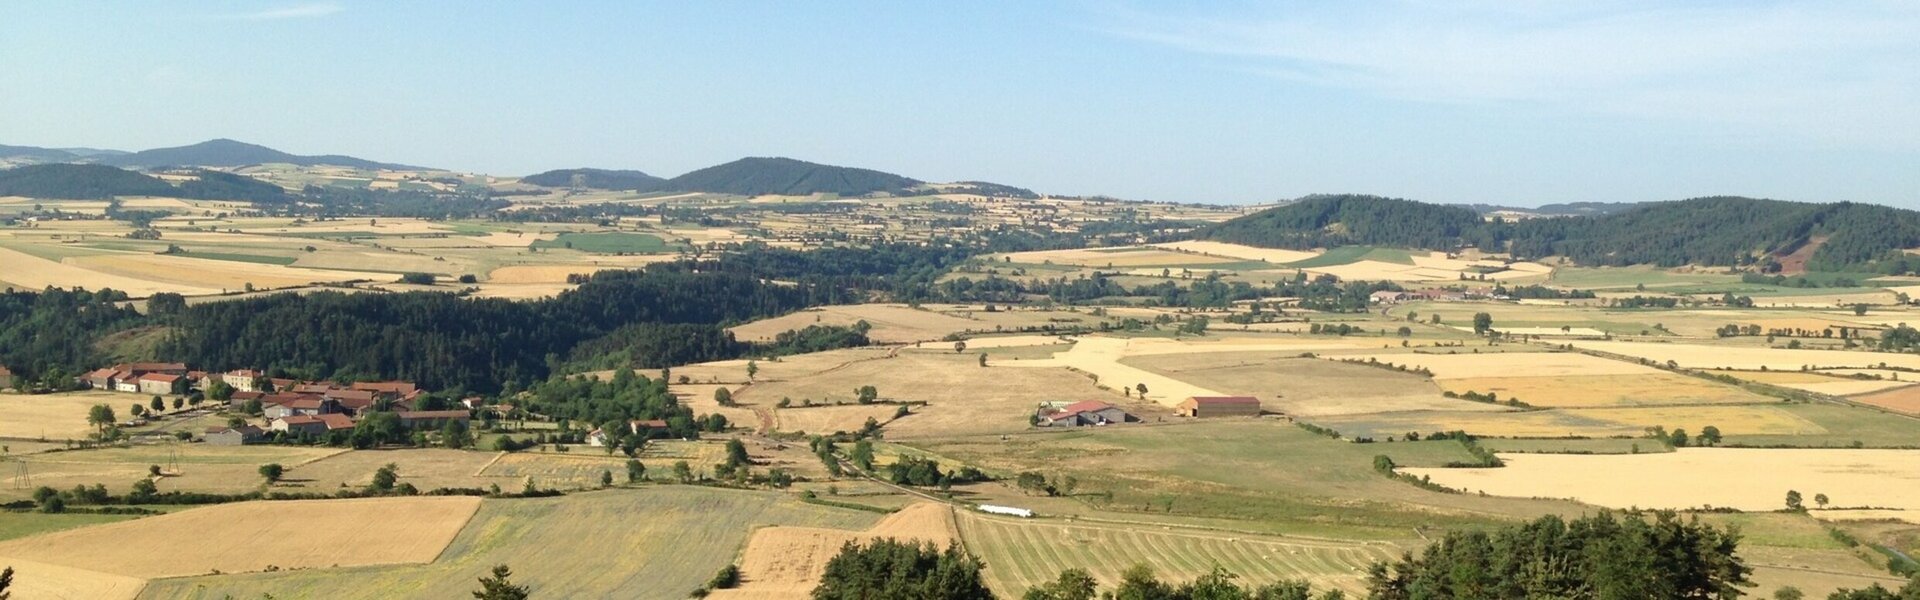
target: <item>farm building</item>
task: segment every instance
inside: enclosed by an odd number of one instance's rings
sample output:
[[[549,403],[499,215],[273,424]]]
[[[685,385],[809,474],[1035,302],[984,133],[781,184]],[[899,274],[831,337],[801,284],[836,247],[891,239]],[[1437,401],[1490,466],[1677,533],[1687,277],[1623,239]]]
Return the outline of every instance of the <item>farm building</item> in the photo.
[[[16,375],[4,366],[0,366],[0,389],[14,389],[19,387]]]
[[[1063,427],[1100,426],[1115,423],[1125,423],[1131,418],[1125,411],[1109,403],[1098,401],[1083,401],[1060,407],[1048,406],[1041,409],[1037,416],[1039,425],[1047,427]]]
[[[1177,406],[1177,411],[1181,416],[1202,418],[1234,416],[1258,416],[1261,412],[1261,404],[1257,398],[1249,396],[1207,396],[1203,397],[1189,397]]]
[[[1404,291],[1395,291],[1384,290],[1373,292],[1369,297],[1370,302],[1374,304],[1390,304],[1408,301],[1415,299],[1415,295]]]
[[[137,391],[144,394],[167,395],[184,393],[187,385],[186,376],[154,372],[141,375],[137,380]]]
[[[117,369],[109,367],[97,369],[88,373],[83,378],[92,388],[103,390],[114,390],[116,385],[125,375]]]
[[[471,415],[467,410],[442,410],[440,411],[399,411],[395,413],[399,418],[402,425],[410,429],[430,428],[438,429],[450,422],[458,422],[464,425],[470,421]]]
[[[236,390],[243,392],[255,392],[260,391],[257,384],[263,380],[263,376],[261,372],[249,369],[242,369],[227,372],[219,375],[220,380]]]
[[[265,406],[262,414],[270,419],[300,415],[314,416],[344,412],[339,402],[323,397],[299,394],[272,394],[261,400]]]
[[[264,436],[264,432],[259,428],[251,425],[243,425],[239,427],[212,427],[207,429],[203,436],[205,442],[211,445],[236,446],[260,440]]]
[[[270,430],[292,434],[304,434],[316,435],[323,434],[328,430],[327,424],[318,417],[306,415],[294,415],[273,419],[269,426]]]

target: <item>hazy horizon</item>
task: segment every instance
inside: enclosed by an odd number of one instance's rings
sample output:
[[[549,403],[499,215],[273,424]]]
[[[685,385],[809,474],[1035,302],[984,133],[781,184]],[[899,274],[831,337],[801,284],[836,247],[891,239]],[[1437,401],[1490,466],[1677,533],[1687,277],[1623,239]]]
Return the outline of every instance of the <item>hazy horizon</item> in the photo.
[[[774,156],[882,170],[931,181],[986,180],[1053,193],[1218,204],[1262,203],[1311,193],[1358,192],[1438,202],[1528,206],[1579,201],[1624,202],[1735,195],[1822,202],[1849,200],[1920,209],[1920,5],[1865,1],[1825,3],[1396,3],[1165,8],[1097,3],[912,6],[850,3],[746,4],[387,5],[356,2],[10,6],[0,28],[0,85],[0,144],[138,150],[229,138],[299,154],[333,154],[502,175],[577,167],[634,169],[665,177],[747,156]]]

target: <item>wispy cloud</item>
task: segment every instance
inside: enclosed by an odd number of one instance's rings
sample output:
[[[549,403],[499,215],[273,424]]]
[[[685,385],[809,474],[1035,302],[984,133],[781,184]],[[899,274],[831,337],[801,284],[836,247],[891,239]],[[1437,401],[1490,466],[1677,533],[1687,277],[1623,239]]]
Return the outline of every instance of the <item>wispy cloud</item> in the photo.
[[[325,17],[341,12],[344,8],[338,4],[328,3],[315,3],[263,10],[252,12],[222,15],[226,19],[259,21],[266,20],[280,20]]]
[[[1269,14],[1177,14],[1125,10],[1108,12],[1102,29],[1115,35],[1219,57],[1231,67],[1303,83],[1416,101],[1467,103],[1523,103],[1576,112],[1715,121],[1840,139],[1885,141],[1911,147],[1920,136],[1920,4],[1889,0],[1844,0],[1798,3],[1703,2],[1699,3],[1469,1],[1404,0],[1366,4],[1304,3]]]

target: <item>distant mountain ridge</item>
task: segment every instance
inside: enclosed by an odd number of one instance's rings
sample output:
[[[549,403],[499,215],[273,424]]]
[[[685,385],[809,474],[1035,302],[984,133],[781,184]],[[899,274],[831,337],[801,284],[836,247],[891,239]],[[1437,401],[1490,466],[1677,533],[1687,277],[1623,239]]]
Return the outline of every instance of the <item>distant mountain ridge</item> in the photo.
[[[807,195],[823,193],[856,196],[880,192],[900,192],[921,185],[922,181],[890,173],[867,169],[826,165],[779,157],[750,157],[694,171],[666,180],[664,190],[750,195]]]
[[[616,170],[589,168],[551,170],[521,178],[522,183],[547,187],[570,187],[574,185],[576,176],[583,187],[594,189],[620,191],[654,191],[667,180],[636,170]]]
[[[1501,213],[1510,213],[1548,217],[1575,216],[1591,216],[1609,214],[1630,210],[1644,204],[1639,202],[1574,202],[1570,203],[1551,203],[1532,208],[1484,204],[1472,204],[1464,205],[1486,215]]]
[[[585,188],[647,192],[697,192],[749,196],[834,194],[846,196],[862,196],[875,193],[899,193],[921,186],[923,181],[877,170],[827,165],[780,157],[748,157],[686,173],[670,179],[662,179],[639,171],[580,168],[549,171],[522,178],[522,182],[550,187],[570,187],[575,175],[579,175]],[[1003,189],[1026,191],[1006,186],[996,186]]]
[[[1815,271],[1873,270],[1882,265],[1906,263],[1902,249],[1920,247],[1920,212],[1883,206],[1845,202],[1822,204],[1736,197],[1711,197],[1644,203],[1599,215],[1498,221],[1485,219],[1473,208],[1363,195],[1318,195],[1220,223],[1199,233],[1202,238],[1258,246],[1296,249],[1361,244],[1450,251],[1470,247],[1509,252],[1523,259],[1563,256],[1581,264],[1616,266],[1647,264],[1670,267],[1688,264],[1753,267],[1765,270],[1778,259],[1815,243],[1807,267]]]
[[[337,155],[304,156],[288,153],[263,146],[222,138],[185,146],[145,150],[126,154],[97,156],[93,162],[113,166],[132,167],[195,166],[232,167],[272,163],[284,163],[305,166],[326,165],[366,169],[418,170],[422,167],[373,161],[349,156]]]

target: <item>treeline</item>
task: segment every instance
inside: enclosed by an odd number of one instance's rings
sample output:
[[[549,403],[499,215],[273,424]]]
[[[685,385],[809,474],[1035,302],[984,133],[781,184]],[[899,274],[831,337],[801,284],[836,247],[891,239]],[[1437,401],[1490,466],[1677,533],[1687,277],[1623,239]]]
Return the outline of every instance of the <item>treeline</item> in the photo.
[[[1748,267],[1768,273],[1780,270],[1778,259],[1817,242],[1807,267],[1824,271],[1865,270],[1886,273],[1913,272],[1920,264],[1898,251],[1920,245],[1920,213],[1878,205],[1851,203],[1816,204],[1734,197],[1707,197],[1679,201],[1643,203],[1627,210],[1600,215],[1519,220],[1483,219],[1471,209],[1372,196],[1309,196],[1294,203],[1231,220],[1203,232],[1203,238],[1258,246],[1300,249],[1358,244],[1449,250],[1470,247],[1506,251],[1525,259],[1562,255],[1584,265],[1618,266],[1644,264],[1668,267],[1690,264]]]
[[[147,320],[133,309],[121,307],[128,295],[112,288],[94,291],[50,289],[40,292],[15,291],[0,293],[0,363],[40,388],[63,389],[70,387],[72,378],[103,363],[106,358],[94,342],[103,335],[143,324]]]
[[[645,271],[606,271],[555,298],[531,302],[465,298],[443,293],[383,294],[284,294],[191,306],[171,318],[175,334],[160,344],[159,355],[210,370],[254,367],[311,379],[405,379],[432,389],[497,390],[508,384],[523,386],[545,378],[562,366],[578,344],[601,351],[626,342],[632,365],[659,366],[682,361],[733,357],[737,348],[720,325],[781,314],[804,307],[811,301],[845,297],[804,285],[774,285],[746,275],[727,273],[695,273],[661,269]]]

